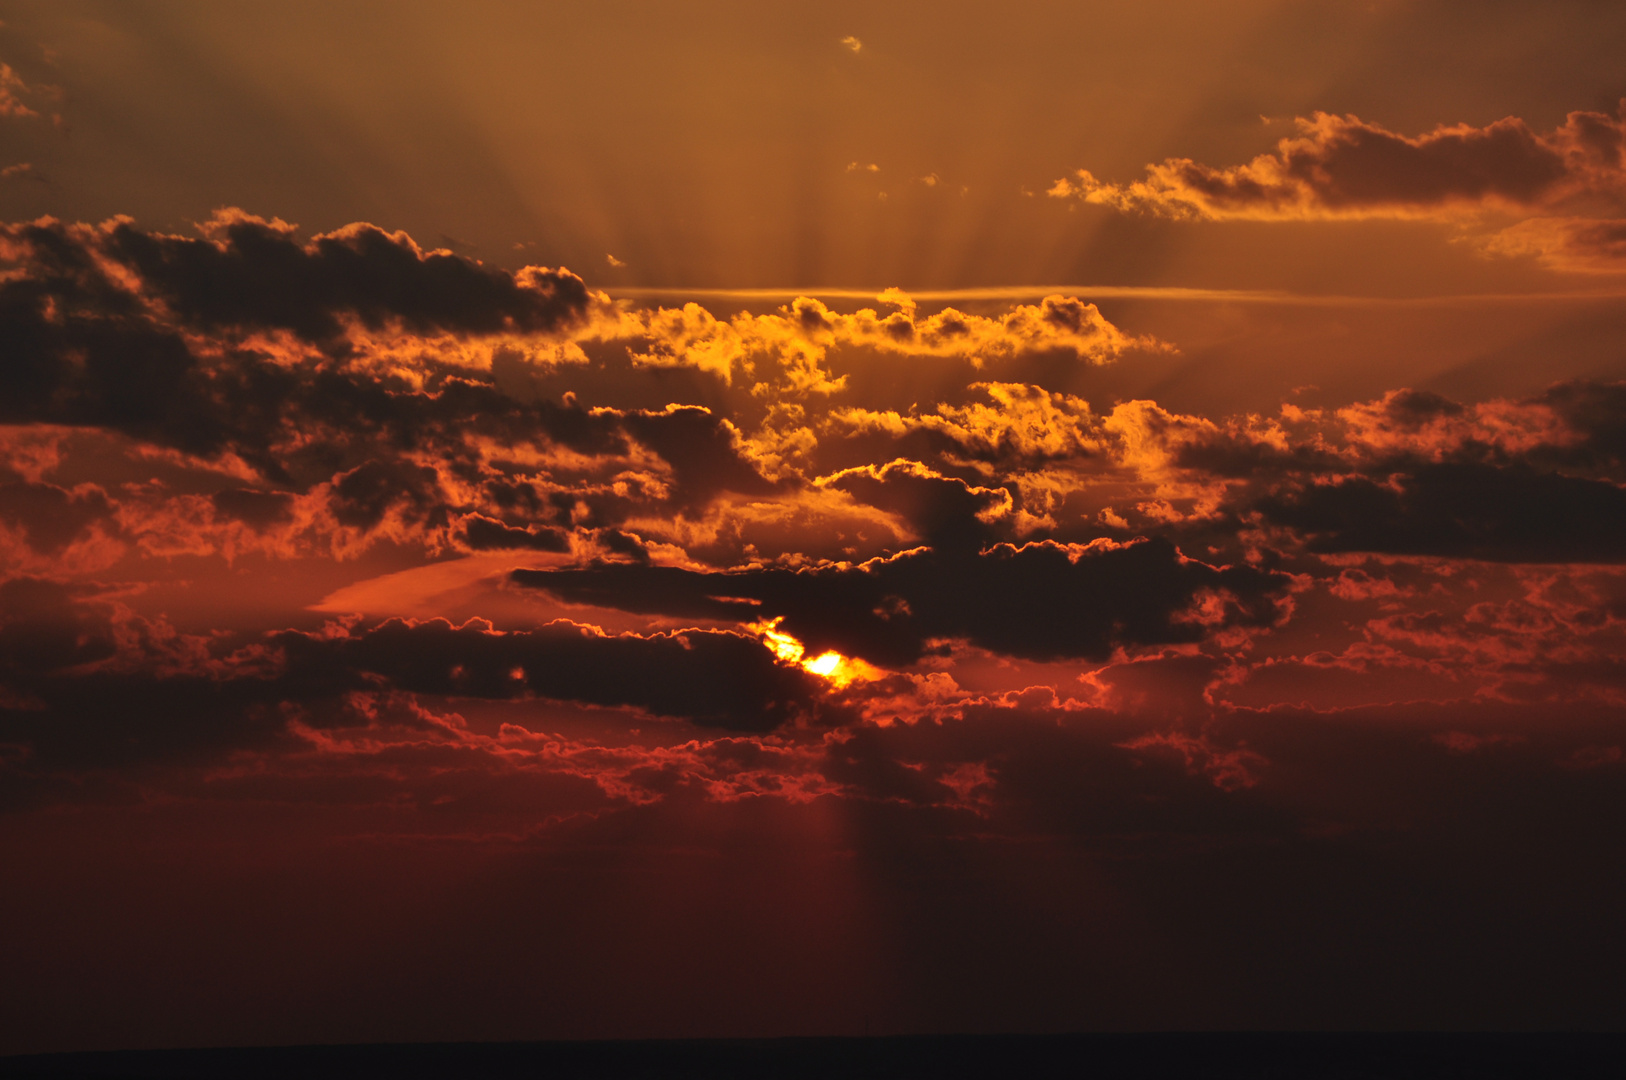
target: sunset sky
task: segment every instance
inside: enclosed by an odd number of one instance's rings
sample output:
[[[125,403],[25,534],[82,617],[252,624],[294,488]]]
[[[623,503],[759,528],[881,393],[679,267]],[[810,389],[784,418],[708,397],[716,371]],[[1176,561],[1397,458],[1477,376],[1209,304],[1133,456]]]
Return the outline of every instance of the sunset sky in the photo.
[[[1615,3],[1407,2],[332,3],[0,3],[0,1052],[328,1042],[1150,1029],[1626,1028],[1626,6]]]

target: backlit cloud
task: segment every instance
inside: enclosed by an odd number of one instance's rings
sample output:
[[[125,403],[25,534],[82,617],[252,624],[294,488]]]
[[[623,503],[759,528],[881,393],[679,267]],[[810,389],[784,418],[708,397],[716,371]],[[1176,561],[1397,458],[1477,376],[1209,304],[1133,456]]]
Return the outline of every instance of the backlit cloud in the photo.
[[[1148,167],[1148,179],[1123,185],[1102,182],[1085,170],[1055,182],[1048,194],[1171,218],[1265,220],[1380,217],[1413,218],[1451,217],[1497,209],[1524,210],[1554,207],[1593,196],[1618,202],[1626,193],[1622,118],[1595,112],[1572,112],[1556,130],[1540,135],[1514,116],[1480,127],[1447,124],[1420,136],[1404,136],[1358,118],[1320,113],[1297,121],[1298,135],[1281,140],[1276,150],[1240,166],[1216,167],[1177,157]]]
[[[552,844],[591,833],[727,812],[879,815],[922,844],[1017,846],[1051,835],[1135,858],[1367,841],[1437,824],[1438,806],[1389,803],[1366,788],[1429,775],[1475,806],[1493,807],[1509,770],[1544,792],[1587,777],[1605,813],[1617,807],[1626,660],[1626,385],[1586,380],[1469,401],[1402,387],[1368,399],[1229,416],[1084,390],[1116,367],[1173,357],[1169,343],[1123,330],[1081,295],[932,309],[896,288],[849,308],[811,298],[735,313],[614,301],[564,269],[500,270],[363,223],[304,240],[291,225],[229,210],[189,237],[47,220],[5,227],[0,323],[0,807],[12,815],[150,799],[431,815],[449,842]]]

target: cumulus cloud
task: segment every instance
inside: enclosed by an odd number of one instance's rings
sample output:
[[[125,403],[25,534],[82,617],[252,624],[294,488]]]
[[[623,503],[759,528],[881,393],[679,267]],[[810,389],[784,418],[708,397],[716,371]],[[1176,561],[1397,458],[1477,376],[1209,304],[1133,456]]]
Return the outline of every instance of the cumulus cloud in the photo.
[[[1196,470],[1230,475],[1236,483],[1225,499],[1237,514],[1294,530],[1314,550],[1423,554],[1517,562],[1621,562],[1626,553],[1615,540],[1618,518],[1626,509],[1618,420],[1613,410],[1620,386],[1566,383],[1524,401],[1491,401],[1469,407],[1429,393],[1394,391],[1379,400],[1316,416],[1284,409],[1289,427],[1250,432],[1212,430],[1178,448],[1176,462]]]
[[[1623,265],[1620,216],[1626,204],[1626,101],[1617,115],[1576,110],[1555,130],[1540,134],[1513,116],[1479,127],[1467,124],[1442,125],[1422,135],[1405,136],[1353,115],[1338,116],[1321,112],[1296,120],[1297,134],[1279,141],[1277,149],[1238,166],[1212,166],[1182,157],[1147,166],[1147,178],[1127,183],[1106,182],[1084,169],[1054,182],[1047,194],[1140,214],[1179,220],[1317,220],[1379,218],[1451,221],[1467,227],[1510,214],[1524,218],[1509,226],[1473,234],[1472,241],[1487,255],[1532,257],[1551,269],[1574,272],[1619,272]]]
[[[877,297],[891,312],[864,307],[853,313],[836,312],[815,298],[799,297],[778,312],[720,320],[698,304],[646,312],[623,312],[602,322],[600,336],[646,340],[645,348],[634,353],[634,362],[649,366],[697,366],[727,381],[761,384],[765,393],[834,395],[845,388],[845,378],[832,372],[827,362],[832,350],[865,349],[888,355],[961,359],[980,369],[1035,352],[1063,352],[1086,364],[1108,364],[1130,349],[1167,349],[1153,338],[1128,335],[1103,317],[1094,304],[1060,294],[1046,297],[1037,305],[1020,304],[998,317],[974,315],[951,308],[917,318],[918,305],[906,292],[890,288]]]
[[[1485,126],[1443,125],[1421,136],[1405,136],[1355,117],[1320,113],[1297,121],[1298,135],[1281,140],[1276,150],[1241,166],[1215,167],[1178,157],[1148,167],[1148,179],[1124,185],[1101,182],[1085,170],[1057,181],[1048,194],[1171,218],[1272,220],[1361,217],[1433,217],[1500,208],[1521,210],[1555,206],[1591,195],[1619,200],[1626,192],[1622,117],[1584,111],[1570,113],[1564,125],[1544,135],[1512,116]]]
[[[583,281],[568,271],[529,267],[516,274],[490,269],[444,250],[424,251],[408,235],[358,223],[299,243],[293,225],[224,209],[200,226],[200,238],[146,233],[122,218],[97,226],[68,226],[48,219],[4,231],[9,257],[32,262],[59,279],[78,277],[81,288],[100,290],[127,286],[133,300],[157,302],[186,326],[202,328],[286,329],[315,342],[340,335],[340,317],[351,316],[370,329],[395,320],[411,332],[497,333],[501,331],[548,332],[579,318],[589,299]]]

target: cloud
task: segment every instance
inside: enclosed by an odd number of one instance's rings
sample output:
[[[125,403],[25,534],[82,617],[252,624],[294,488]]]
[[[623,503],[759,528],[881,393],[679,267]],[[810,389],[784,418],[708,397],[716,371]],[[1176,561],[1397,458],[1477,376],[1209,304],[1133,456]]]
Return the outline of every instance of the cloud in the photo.
[[[974,382],[965,389],[985,395],[987,403],[975,401],[962,405],[938,403],[933,413],[905,415],[898,412],[848,408],[834,410],[830,417],[832,424],[850,436],[873,433],[907,441],[917,434],[922,445],[953,449],[955,453],[1011,467],[1019,464],[1099,456],[1112,438],[1083,399],[1020,383]]]
[[[348,702],[382,688],[452,699],[552,700],[684,719],[702,727],[761,732],[817,713],[820,680],[781,661],[753,634],[707,630],[614,635],[563,620],[529,631],[497,632],[489,623],[391,620],[367,628],[332,626],[320,632],[279,631],[229,642],[178,635],[163,624],[140,619],[55,582],[17,577],[0,585],[0,671],[6,691],[0,699],[0,744],[29,746],[29,760],[48,770],[124,765],[150,760],[204,758],[236,748],[272,747],[289,735],[291,722],[320,730],[365,722]]]
[[[20,531],[27,544],[36,552],[43,554],[59,552],[97,523],[110,523],[114,513],[104,491],[92,485],[85,485],[72,491],[51,484],[18,482],[0,484],[0,521]]]
[[[1236,418],[1223,423],[1172,414],[1143,402],[1127,403],[1093,424],[1097,474],[1121,476],[1130,468],[1153,498],[1115,503],[1114,515],[1133,517],[1137,528],[1153,527],[1152,518],[1217,535],[1263,526],[1280,530],[1269,542],[1324,552],[1362,551],[1518,562],[1619,562],[1626,554],[1615,539],[1626,502],[1626,440],[1619,417],[1621,385],[1571,382],[1532,398],[1461,404],[1431,393],[1403,390],[1335,411],[1306,411],[1285,405],[1278,419]]]
[[[995,540],[997,533],[989,526],[1012,512],[1012,497],[1006,489],[977,487],[961,479],[943,476],[917,462],[899,459],[880,467],[868,466],[840,471],[819,481],[822,485],[848,493],[858,501],[902,517],[913,534],[935,549],[977,549]]]
[[[1076,198],[1121,210],[1179,219],[1304,220],[1346,218],[1452,218],[1488,210],[1530,211],[1558,207],[1591,197],[1619,202],[1626,194],[1626,161],[1622,161],[1623,117],[1578,110],[1554,131],[1541,135],[1513,116],[1479,128],[1468,124],[1443,125],[1421,136],[1404,136],[1351,115],[1337,116],[1320,112],[1297,120],[1298,135],[1280,140],[1276,150],[1241,166],[1211,167],[1183,157],[1148,166],[1146,179],[1122,185],[1103,182],[1084,170],[1055,182],[1048,194],[1060,198]]]
[[[257,529],[264,529],[277,522],[291,519],[294,499],[288,493],[263,491],[247,488],[227,488],[211,494],[210,500],[218,514]]]
[[[381,676],[403,691],[455,697],[510,698],[525,695],[605,706],[632,706],[660,716],[683,717],[703,726],[766,731],[810,710],[817,684],[800,669],[782,664],[755,636],[724,631],[688,630],[644,636],[634,634],[608,635],[591,627],[561,621],[532,631],[501,632],[478,622],[455,627],[442,619],[419,623],[391,620],[367,631],[340,635],[282,634],[272,639],[287,655],[285,680],[296,685],[350,687],[361,674]]]
[[[5,228],[3,254],[14,268],[0,287],[0,423],[105,431],[143,447],[181,454],[186,467],[228,475],[184,496],[154,488],[116,493],[122,531],[108,529],[143,554],[323,550],[353,558],[381,541],[457,549],[499,542],[493,525],[457,525],[478,518],[499,524],[509,544],[557,546],[569,530],[584,529],[583,549],[600,549],[624,531],[665,543],[690,544],[719,521],[720,507],[758,499],[741,521],[767,521],[809,503],[816,478],[851,464],[821,465],[821,443],[832,412],[807,409],[804,400],[835,397],[866,405],[876,398],[850,381],[874,353],[904,358],[946,382],[1041,355],[1094,366],[1157,342],[1125,335],[1087,302],[1061,295],[980,316],[947,308],[928,315],[898,289],[879,297],[890,310],[842,312],[805,297],[771,313],[721,319],[697,305],[650,311],[608,301],[567,272],[530,268],[513,275],[360,223],[301,242],[290,225],[223,210],[194,239],[143,232],[124,219],[93,226],[44,221]],[[927,436],[974,455],[1058,448],[1072,436],[1046,434],[1050,411],[1087,408],[1011,384],[988,383],[995,406],[941,406]],[[999,405],[1025,418],[1000,434]],[[107,543],[89,560],[109,564],[123,549]],[[745,553],[737,548],[706,556],[732,561]]]
[[[1251,505],[1266,521],[1296,529],[1313,551],[1367,551],[1541,563],[1626,562],[1626,492],[1616,483],[1572,477],[1532,469],[1465,463],[1419,464],[1381,480],[1356,475],[1333,483],[1308,483],[1262,498]]]
[[[1572,217],[1537,217],[1520,222],[1476,241],[1481,250],[1490,255],[1516,257],[1529,256],[1551,269],[1580,273],[1617,273],[1626,267],[1626,218],[1595,219]]]
[[[1103,540],[1087,546],[1040,542],[1018,546],[920,548],[853,566],[838,564],[800,570],[760,569],[714,572],[622,564],[566,569],[513,571],[513,582],[577,603],[676,616],[749,620],[783,618],[783,629],[804,642],[811,654],[830,649],[890,667],[919,661],[934,640],[961,639],[994,653],[1036,659],[1108,657],[1118,647],[1195,642],[1224,627],[1269,626],[1286,612],[1281,602],[1289,584],[1286,576],[1245,566],[1214,566],[1184,557],[1166,540],[1150,539],[1121,544]],[[977,502],[967,499],[945,517],[973,509]]]
[[[513,330],[552,333],[580,316],[587,297],[574,274],[531,268],[512,276],[445,253],[423,253],[405,237],[360,225],[299,245],[284,225],[223,211],[197,240],[140,233],[122,219],[102,226],[65,226],[50,220],[4,228],[1,253],[21,269],[0,286],[0,325],[4,330],[1,420],[104,427],[207,456],[229,449],[256,463],[269,478],[287,479],[275,448],[292,422],[369,431],[392,422],[421,423],[437,408],[434,399],[412,400],[399,374],[347,370],[344,361],[263,342],[247,348],[229,334],[285,330],[313,343],[331,347],[345,317],[369,328],[394,320],[409,330],[475,334]]]
[[[1303,815],[1265,806],[1312,753],[1265,734],[1282,708],[1325,720],[1366,705],[1456,701],[1591,709],[1626,700],[1618,659],[1626,558],[1626,386],[1580,381],[1521,398],[1462,401],[1407,388],[1341,407],[1227,417],[1182,413],[1144,399],[1101,404],[1054,386],[1157,342],[1128,336],[1082,298],[1057,295],[996,310],[932,309],[897,289],[851,312],[805,297],[765,312],[721,316],[699,305],[651,309],[421,249],[404,236],[360,225],[305,242],[277,222],[223,214],[196,240],[143,233],[130,224],[12,226],[0,294],[0,465],[0,771],[12,802],[102,797],[138,776],[240,775],[274,787],[318,774],[430,790],[433,776],[570,779],[571,814],[688,801],[845,801],[1021,835],[1039,820],[1083,836],[1144,827],[1176,845],[1295,833]],[[1514,745],[1455,715],[1439,730],[1480,755],[1540,753],[1607,772],[1607,734]],[[318,629],[307,603],[331,615],[365,592],[367,612]],[[1056,762],[1070,762],[1100,790],[1083,795]],[[1415,752],[1445,755],[1429,727]]]
[[[464,519],[463,540],[468,548],[475,551],[494,550],[532,550],[562,552],[569,551],[568,537],[558,529],[516,528],[477,514],[471,514]]]
[[[846,379],[832,372],[827,362],[833,350],[867,349],[896,356],[964,359],[977,368],[1002,364],[1024,355],[1048,352],[1067,353],[1086,365],[1107,364],[1131,349],[1161,350],[1168,347],[1152,338],[1128,335],[1104,318],[1094,304],[1060,294],[1047,296],[1037,305],[1018,304],[999,317],[973,315],[950,307],[917,319],[917,302],[902,290],[888,289],[877,298],[893,310],[883,315],[871,307],[848,313],[834,311],[817,298],[798,297],[777,312],[760,315],[742,314],[723,322],[695,302],[678,309],[624,312],[602,322],[596,333],[602,338],[647,340],[646,347],[633,353],[634,362],[651,367],[697,366],[715,373],[726,382],[741,381],[777,395],[834,395],[846,389]]]
[[[0,117],[20,118],[37,117],[39,113],[25,104],[23,99],[35,92],[8,64],[0,63]]]
[[[104,659],[112,655],[116,647],[110,617],[96,606],[79,602],[75,589],[60,583],[38,578],[18,577],[0,583],[0,663],[10,672],[54,671]]]
[[[444,251],[424,251],[405,234],[357,223],[299,244],[292,225],[224,209],[202,225],[200,239],[145,233],[123,220],[93,230],[78,229],[76,239],[140,277],[142,292],[161,301],[187,325],[202,327],[282,328],[315,342],[339,336],[339,316],[350,315],[372,330],[394,319],[414,333],[553,332],[580,318],[589,300],[584,283],[568,271],[530,266],[514,275]],[[10,234],[14,243],[40,244],[37,234],[24,230]]]

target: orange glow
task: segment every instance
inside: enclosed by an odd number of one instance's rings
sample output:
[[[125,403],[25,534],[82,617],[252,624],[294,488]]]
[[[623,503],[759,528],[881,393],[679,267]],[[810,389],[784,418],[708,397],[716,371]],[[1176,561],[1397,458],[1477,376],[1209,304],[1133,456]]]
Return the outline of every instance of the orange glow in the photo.
[[[825,677],[831,677],[842,664],[843,658],[840,654],[833,651],[828,651],[809,661],[804,662],[802,666],[810,672]]]
[[[805,647],[799,640],[776,629],[784,617],[776,617],[772,619],[750,624],[747,628],[761,635],[765,644],[774,652],[779,659],[788,663],[800,663],[805,653]]]
[[[750,624],[748,628],[761,635],[764,642],[782,662],[799,665],[803,670],[827,680],[839,689],[856,682],[869,682],[883,677],[883,672],[867,662],[855,657],[848,657],[834,650],[828,650],[810,659],[805,659],[806,649],[803,643],[794,637],[777,629],[783,617]]]

